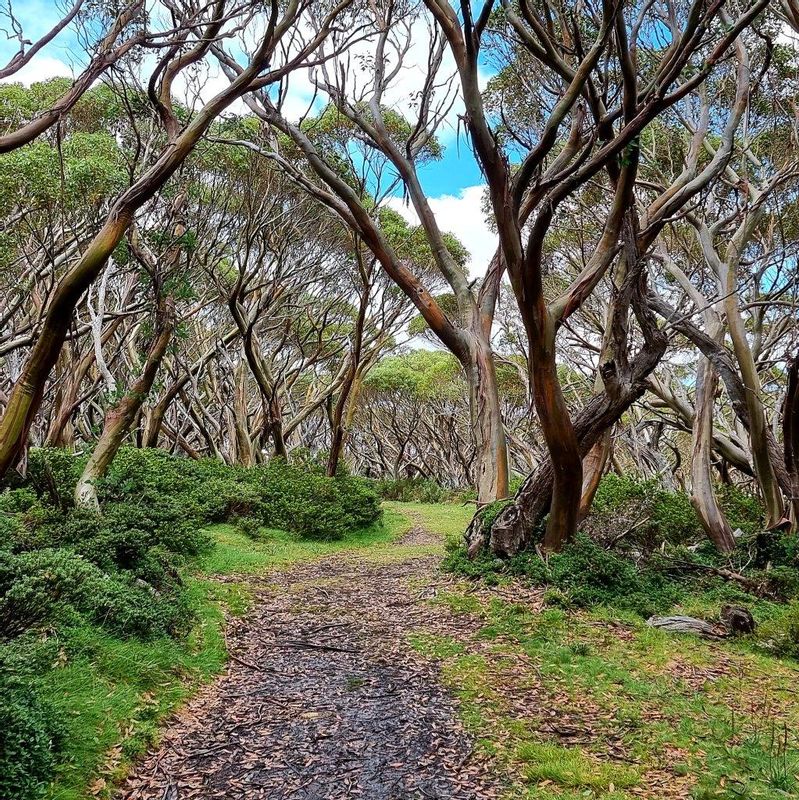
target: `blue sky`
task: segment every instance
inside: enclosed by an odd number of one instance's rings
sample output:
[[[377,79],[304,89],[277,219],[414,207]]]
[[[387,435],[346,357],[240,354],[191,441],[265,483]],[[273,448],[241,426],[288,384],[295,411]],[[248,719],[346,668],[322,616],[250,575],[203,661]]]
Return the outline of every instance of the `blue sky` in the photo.
[[[495,239],[484,222],[481,207],[483,178],[470,150],[462,129],[456,132],[454,116],[448,127],[441,128],[440,139],[444,147],[443,156],[439,161],[428,163],[420,168],[420,177],[442,228],[458,236],[472,255],[471,270],[476,274],[481,273],[493,252]],[[72,75],[86,61],[74,30],[67,29],[37,55],[25,69],[10,80],[19,80],[27,84],[57,76]],[[22,24],[26,38],[35,40],[49,30],[60,17],[60,13],[71,0],[59,0],[58,4],[41,0],[17,0],[13,4],[14,14]],[[17,51],[17,42],[0,35],[0,62],[4,65]],[[416,216],[396,198],[391,204],[413,221]],[[8,28],[7,19],[0,19],[0,27]],[[6,4],[0,0],[0,7]]]

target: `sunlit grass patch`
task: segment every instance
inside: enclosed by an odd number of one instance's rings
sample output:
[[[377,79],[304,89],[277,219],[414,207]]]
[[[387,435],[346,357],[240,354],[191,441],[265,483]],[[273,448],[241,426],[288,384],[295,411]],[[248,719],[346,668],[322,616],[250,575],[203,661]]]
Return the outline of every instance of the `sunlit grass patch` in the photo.
[[[410,527],[409,521],[400,513],[388,509],[384,514],[382,521],[360,530],[346,532],[340,540],[328,541],[303,539],[285,531],[265,528],[259,529],[256,536],[249,536],[230,524],[220,524],[212,526],[208,529],[213,536],[215,547],[199,561],[199,570],[206,575],[257,574],[296,562],[318,558],[344,551],[364,549],[389,544]]]
[[[549,743],[529,742],[519,745],[514,756],[523,764],[522,771],[528,782],[550,781],[564,787],[612,792],[616,789],[634,786],[639,782],[640,775],[635,769],[626,765],[603,762],[590,756],[584,751],[575,747],[563,747]]]
[[[444,636],[438,636],[431,634],[419,633],[409,635],[408,640],[412,648],[423,655],[437,659],[444,659],[464,653],[464,646],[452,637]]]
[[[473,516],[475,509],[474,505],[457,503],[435,504],[399,502],[384,502],[383,508],[395,511],[417,520],[429,531],[440,534],[446,542],[461,542],[463,535]]]

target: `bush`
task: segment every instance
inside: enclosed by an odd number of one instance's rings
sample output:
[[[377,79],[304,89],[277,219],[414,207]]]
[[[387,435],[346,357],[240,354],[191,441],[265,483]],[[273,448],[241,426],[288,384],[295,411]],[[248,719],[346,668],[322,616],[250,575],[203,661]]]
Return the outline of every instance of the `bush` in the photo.
[[[34,628],[63,629],[92,623],[122,637],[149,638],[160,635],[180,635],[186,631],[191,620],[187,605],[176,585],[163,587],[161,592],[142,580],[121,572],[109,575],[81,556],[67,549],[46,549],[19,554],[0,553],[0,626],[7,636],[15,636]]]
[[[623,546],[640,546],[650,550],[660,546],[663,542],[679,544],[693,541],[704,535],[698,518],[688,496],[681,492],[671,492],[664,489],[654,480],[645,481],[629,476],[621,476],[611,473],[603,477],[597,490],[590,514],[582,528],[591,538],[601,542],[621,541]]]
[[[366,480],[346,476],[335,478],[328,478],[318,469],[296,467],[280,459],[274,459],[265,465],[248,470],[247,478],[257,488],[259,499],[257,515],[264,526],[283,529],[308,538],[331,540],[341,538],[346,532],[375,522],[380,517],[379,498]]]
[[[745,534],[754,535],[763,530],[764,516],[764,509],[759,498],[731,484],[724,484],[716,487],[719,503],[733,530],[739,529]]]
[[[799,659],[799,603],[794,602],[787,607],[784,612],[764,622],[758,632],[758,638],[765,648],[777,655]]]
[[[599,605],[609,605],[632,611],[646,617],[665,610],[680,600],[684,593],[680,584],[654,567],[639,568],[633,561],[599,546],[584,535],[579,535],[559,553],[551,555],[546,561],[533,551],[526,551],[506,560],[493,558],[484,554],[470,561],[462,547],[450,552],[444,561],[443,569],[494,583],[503,576],[519,577],[535,585],[548,587],[550,596],[559,598],[558,603],[565,607],[591,607]]]
[[[679,586],[656,570],[646,567],[640,568],[630,560],[600,547],[584,535],[580,535],[560,553],[552,556],[549,560],[552,584],[566,592],[575,606],[590,607],[601,605],[611,605],[633,611],[644,617],[666,610],[677,602],[683,593]]]
[[[432,480],[417,476],[412,478],[388,479],[377,481],[376,486],[378,494],[384,499],[403,502],[440,503],[450,499],[451,493]]]
[[[31,691],[23,686],[0,682],[0,798],[30,798],[36,796],[52,773],[61,732],[57,717],[52,707],[42,701]]]

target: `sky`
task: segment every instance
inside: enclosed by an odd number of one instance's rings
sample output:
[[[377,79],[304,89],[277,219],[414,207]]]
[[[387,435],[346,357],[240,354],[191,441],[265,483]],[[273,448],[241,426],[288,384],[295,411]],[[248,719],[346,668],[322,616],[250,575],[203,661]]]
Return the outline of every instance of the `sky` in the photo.
[[[426,164],[420,168],[420,178],[441,228],[457,236],[470,253],[469,272],[475,276],[482,274],[496,247],[496,238],[486,223],[482,209],[484,186],[483,176],[469,148],[462,129],[458,127],[459,106],[457,103],[439,132],[444,154],[440,160]],[[80,70],[81,61],[85,59],[74,32],[67,28],[24,68],[9,79],[27,84],[59,76],[71,76]],[[394,95],[389,101],[401,112],[421,85],[423,60],[427,50],[426,30],[414,28],[411,48]],[[54,3],[50,0],[16,0],[13,4],[14,14],[23,26],[25,37],[34,41],[56,23],[65,2]],[[6,39],[7,19],[0,18],[0,65],[4,65],[17,50],[17,41]],[[292,89],[296,94],[297,109],[301,108],[313,94],[312,87],[301,78]],[[414,211],[398,196],[388,199],[389,204],[413,223],[418,221]],[[6,6],[6,0],[0,0],[0,9]],[[217,75],[214,81],[225,81],[221,75]]]

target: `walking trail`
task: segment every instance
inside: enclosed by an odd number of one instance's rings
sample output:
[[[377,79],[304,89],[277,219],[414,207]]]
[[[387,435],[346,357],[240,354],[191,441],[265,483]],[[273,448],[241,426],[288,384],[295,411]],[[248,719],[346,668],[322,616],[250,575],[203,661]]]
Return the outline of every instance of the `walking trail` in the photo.
[[[503,790],[474,749],[474,744],[458,721],[457,703],[441,685],[435,664],[419,656],[408,644],[407,634],[445,622],[447,626],[471,624],[451,619],[442,605],[429,602],[447,579],[438,572],[439,555],[430,555],[430,545],[440,544],[442,539],[418,525],[397,542],[401,547],[379,559],[369,552],[340,554],[252,580],[257,602],[246,618],[232,621],[227,632],[230,660],[226,673],[202,691],[167,727],[158,748],[137,765],[118,795],[127,800],[191,800],[195,798],[269,798],[273,800],[329,800],[360,797],[370,800],[494,800]]]

